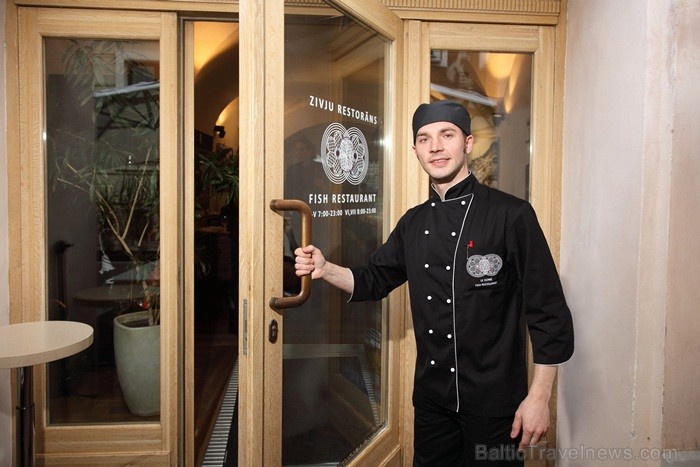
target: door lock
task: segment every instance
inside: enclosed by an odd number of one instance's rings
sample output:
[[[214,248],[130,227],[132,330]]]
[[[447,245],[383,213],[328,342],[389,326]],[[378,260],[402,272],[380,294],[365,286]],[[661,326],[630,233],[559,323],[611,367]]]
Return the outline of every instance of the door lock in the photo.
[[[269,327],[269,332],[268,339],[269,337],[269,342],[273,344],[277,342],[279,330],[277,321],[274,319],[270,322]]]

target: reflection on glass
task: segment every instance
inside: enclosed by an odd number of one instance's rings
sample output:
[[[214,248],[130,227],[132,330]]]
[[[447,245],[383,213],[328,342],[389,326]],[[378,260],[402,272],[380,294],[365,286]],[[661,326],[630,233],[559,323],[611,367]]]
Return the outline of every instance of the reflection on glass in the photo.
[[[48,298],[47,319],[85,322],[94,328],[94,344],[82,353],[49,365],[47,384],[49,424],[67,424],[149,422],[159,419],[160,310],[159,305],[159,112],[158,43],[108,40],[78,40],[50,38],[45,40],[45,62],[47,205]]]
[[[524,53],[502,53],[471,51],[431,50],[431,98],[436,100],[448,98],[461,102],[468,110],[472,119],[472,133],[474,137],[474,147],[469,160],[470,169],[481,182],[524,199],[529,199],[530,132],[532,55]]]
[[[386,131],[385,61],[387,48],[385,40],[349,18],[329,9],[329,14],[322,16],[287,15],[285,19],[285,198],[301,200],[309,204],[313,214],[312,241],[329,260],[346,266],[359,265],[382,243],[384,235],[382,220],[385,203],[383,180],[385,149],[381,143]],[[283,464],[340,463],[352,457],[385,423],[385,366],[381,351],[387,334],[382,303],[347,303],[347,295],[332,288],[322,281],[313,281],[310,299],[300,308],[285,310],[284,324]],[[300,220],[297,214],[290,214],[286,220],[284,252],[289,258],[301,239]],[[298,285],[292,277],[285,282],[285,293],[294,294]]]

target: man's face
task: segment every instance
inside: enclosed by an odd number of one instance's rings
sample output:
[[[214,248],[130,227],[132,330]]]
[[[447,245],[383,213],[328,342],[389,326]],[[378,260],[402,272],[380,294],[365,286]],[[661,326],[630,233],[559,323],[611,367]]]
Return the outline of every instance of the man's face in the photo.
[[[420,163],[425,171],[430,177],[433,183],[440,185],[449,184],[454,181],[460,180],[468,175],[468,162],[467,155],[472,151],[473,139],[471,135],[465,136],[461,129],[452,123],[448,122],[434,122],[421,127],[417,132],[415,144],[413,148]]]

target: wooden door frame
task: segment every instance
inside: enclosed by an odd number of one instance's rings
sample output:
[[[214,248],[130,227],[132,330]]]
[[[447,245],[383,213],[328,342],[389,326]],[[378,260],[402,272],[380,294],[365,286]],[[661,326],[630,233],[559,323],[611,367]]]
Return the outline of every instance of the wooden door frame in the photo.
[[[531,128],[532,154],[530,173],[531,193],[530,201],[537,213],[540,224],[547,238],[555,260],[558,264],[561,199],[561,148],[560,127],[556,119],[560,112],[561,86],[555,86],[556,63],[561,45],[555,26],[519,24],[503,25],[476,23],[424,22],[410,19],[407,23],[406,64],[406,74],[411,81],[420,85],[408,88],[405,97],[408,109],[415,109],[419,104],[430,100],[430,49],[466,50],[484,50],[519,53],[533,53],[533,59]],[[423,202],[429,192],[429,181],[417,163],[407,168],[406,186],[420,187],[416,190],[408,190],[405,199],[410,206]],[[406,459],[412,458],[413,412],[410,395],[407,391],[403,403],[404,410],[402,417],[408,428],[404,431],[403,444],[407,453]],[[550,402],[550,426],[545,442],[538,443],[538,447],[550,449],[556,447],[556,382]],[[406,361],[415,361],[415,342],[410,342],[406,347]],[[413,374],[407,368],[403,381],[404,387],[413,387]],[[411,313],[406,313],[407,335],[412,333]],[[529,354],[528,363],[528,374],[532,374],[532,360]],[[544,461],[528,461],[528,465],[545,465]]]
[[[8,59],[8,86],[17,85],[17,95],[7,100],[19,116],[17,125],[7,130],[19,136],[8,138],[8,173],[12,179],[24,181],[10,186],[9,224],[19,227],[11,230],[14,240],[10,245],[10,262],[18,267],[10,269],[10,301],[12,305],[11,322],[44,320],[47,300],[45,265],[46,261],[46,234],[44,222],[46,183],[44,176],[44,147],[41,143],[44,124],[43,100],[36,97],[44,95],[42,48],[43,37],[96,37],[108,39],[158,40],[161,76],[160,107],[160,151],[171,156],[160,161],[161,198],[179,200],[175,177],[178,170],[177,129],[177,95],[175,86],[177,73],[176,14],[163,12],[128,12],[122,11],[15,7],[8,3],[8,21],[16,21],[12,29],[18,40],[9,51],[17,57]],[[173,312],[161,315],[161,415],[159,423],[62,426],[47,426],[45,377],[46,365],[35,372],[36,432],[35,444],[38,458],[46,464],[79,462],[116,463],[134,462],[147,456],[160,462],[176,464],[179,456],[177,429],[179,397],[177,391],[179,378],[177,330],[181,305],[178,293],[180,250],[179,228],[166,231],[161,235],[161,305]],[[160,222],[166,225],[179,225],[179,203],[160,203]],[[35,255],[26,255],[30,251],[40,252]]]

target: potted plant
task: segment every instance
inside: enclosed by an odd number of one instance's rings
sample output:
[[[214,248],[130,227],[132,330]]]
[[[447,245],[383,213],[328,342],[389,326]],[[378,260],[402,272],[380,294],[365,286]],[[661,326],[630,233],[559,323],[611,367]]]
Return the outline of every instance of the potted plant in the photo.
[[[143,306],[144,310],[120,315],[114,319],[114,338],[115,360],[119,380],[126,403],[132,413],[136,415],[145,416],[158,414],[160,409],[160,327],[154,319],[159,313],[158,268],[156,267],[150,279],[145,283]]]
[[[160,345],[159,254],[159,82],[134,60],[129,61],[129,75],[139,80],[115,87],[118,67],[123,70],[124,63],[117,63],[117,57],[124,57],[124,42],[99,40],[71,40],[63,57],[66,79],[83,113],[91,115],[92,123],[61,128],[47,139],[48,160],[53,162],[49,172],[55,189],[63,188],[72,190],[91,201],[95,208],[99,247],[102,255],[100,271],[108,288],[115,280],[128,284],[133,295],[126,301],[130,306],[120,307],[114,322],[115,359],[120,385],[129,409],[136,415],[153,415],[160,411]],[[119,259],[124,270],[120,271],[111,263]],[[149,396],[147,401],[141,401],[143,395]]]

